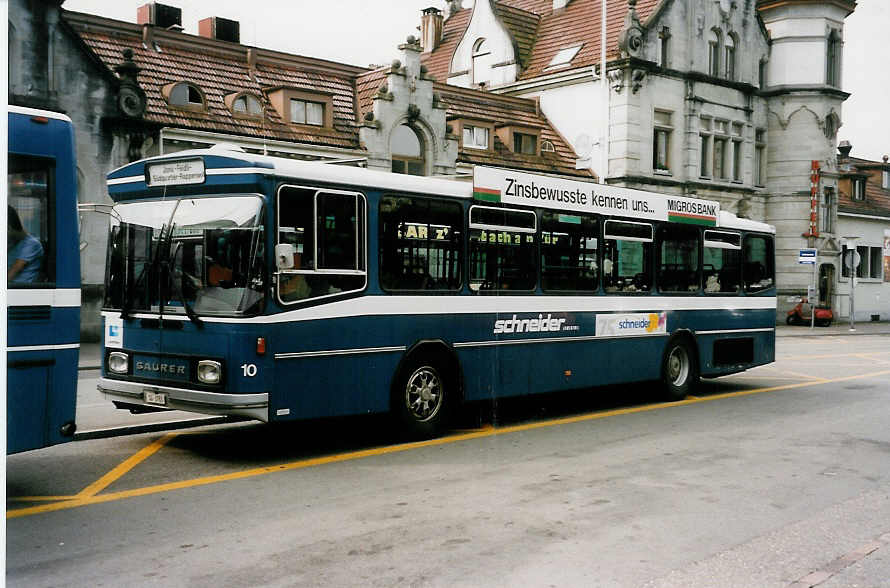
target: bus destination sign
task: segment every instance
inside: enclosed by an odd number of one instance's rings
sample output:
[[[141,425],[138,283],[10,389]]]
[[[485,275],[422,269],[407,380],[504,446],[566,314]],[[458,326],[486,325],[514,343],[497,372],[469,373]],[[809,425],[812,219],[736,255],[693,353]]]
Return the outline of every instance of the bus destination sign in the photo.
[[[187,160],[153,163],[146,164],[147,185],[151,187],[160,186],[168,186],[194,184],[202,184],[205,180],[205,169],[203,159]]]
[[[719,210],[719,202],[649,192],[626,188],[531,174],[509,170],[476,166],[474,170],[473,198],[483,201],[595,213],[652,220],[671,221],[716,227]]]

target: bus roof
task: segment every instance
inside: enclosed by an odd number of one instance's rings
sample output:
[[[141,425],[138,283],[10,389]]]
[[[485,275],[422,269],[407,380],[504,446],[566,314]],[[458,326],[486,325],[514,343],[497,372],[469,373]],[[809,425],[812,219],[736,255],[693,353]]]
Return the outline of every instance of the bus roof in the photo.
[[[432,195],[472,199],[474,187],[471,181],[407,175],[383,171],[311,161],[304,161],[247,153],[239,147],[229,144],[220,144],[207,149],[188,150],[149,158],[117,168],[108,174],[108,186],[119,188],[129,184],[139,184],[144,186],[146,166],[164,161],[186,160],[199,157],[212,164],[207,166],[207,175],[258,174],[298,178],[303,181],[354,186]],[[735,214],[719,209],[717,226],[721,228],[774,233],[774,227],[765,223],[738,218]],[[665,195],[650,193],[660,197]]]
[[[14,105],[8,105],[8,112],[13,113],[32,116],[37,116],[61,120],[70,123],[73,121],[66,115],[61,113],[33,108]]]

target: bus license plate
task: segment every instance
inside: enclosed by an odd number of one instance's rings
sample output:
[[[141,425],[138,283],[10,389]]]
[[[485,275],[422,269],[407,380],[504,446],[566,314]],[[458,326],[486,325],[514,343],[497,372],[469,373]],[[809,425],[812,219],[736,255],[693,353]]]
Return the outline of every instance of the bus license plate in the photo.
[[[148,390],[144,390],[144,399],[146,403],[155,405],[166,406],[167,402],[167,397],[166,393],[155,392]]]

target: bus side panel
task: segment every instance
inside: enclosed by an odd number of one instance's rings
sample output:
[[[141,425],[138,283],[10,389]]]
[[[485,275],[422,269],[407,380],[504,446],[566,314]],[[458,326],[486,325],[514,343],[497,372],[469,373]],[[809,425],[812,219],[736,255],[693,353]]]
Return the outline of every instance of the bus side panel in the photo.
[[[270,400],[270,419],[301,419],[385,412],[389,410],[389,385],[398,365],[400,355],[396,353],[379,353],[368,356],[335,356],[292,359],[283,359],[276,361],[275,391]]]
[[[536,343],[462,349],[458,355],[465,372],[466,400],[477,400],[560,391],[613,384],[654,380],[660,376],[661,360],[666,337],[628,337],[624,339],[560,343]]]
[[[672,312],[668,319],[668,324],[672,331],[678,328],[688,329],[694,333],[698,349],[700,371],[703,376],[716,376],[739,372],[757,366],[773,362],[775,358],[775,311],[771,309],[760,309],[737,312],[728,310]],[[713,331],[728,331],[723,333]]]
[[[69,382],[69,374],[76,370],[77,356],[76,348],[52,351],[18,352],[8,354],[7,385],[7,453],[14,453],[43,447],[71,440],[71,436],[64,436],[61,431],[64,424],[75,423],[76,397],[70,393],[70,388],[77,383]]]

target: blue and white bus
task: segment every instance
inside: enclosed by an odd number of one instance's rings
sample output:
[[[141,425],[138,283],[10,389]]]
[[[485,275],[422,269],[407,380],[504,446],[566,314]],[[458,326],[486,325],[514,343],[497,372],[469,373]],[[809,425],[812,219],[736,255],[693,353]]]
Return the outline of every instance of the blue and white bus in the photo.
[[[661,379],[668,398],[682,399],[699,378],[729,374],[774,361],[775,324],[774,228],[720,211],[718,203],[490,168],[476,168],[473,183],[411,176],[327,164],[263,157],[220,146],[143,160],[111,172],[107,187],[114,202],[107,269],[103,374],[98,387],[116,406],[133,410],[174,409],[275,421],[392,411],[414,435],[435,435],[460,402]]]
[[[76,170],[73,129],[69,117],[58,113],[13,106],[8,106],[8,161],[7,334],[7,452],[12,453],[44,447],[73,439],[74,432],[80,323],[80,276]]]

